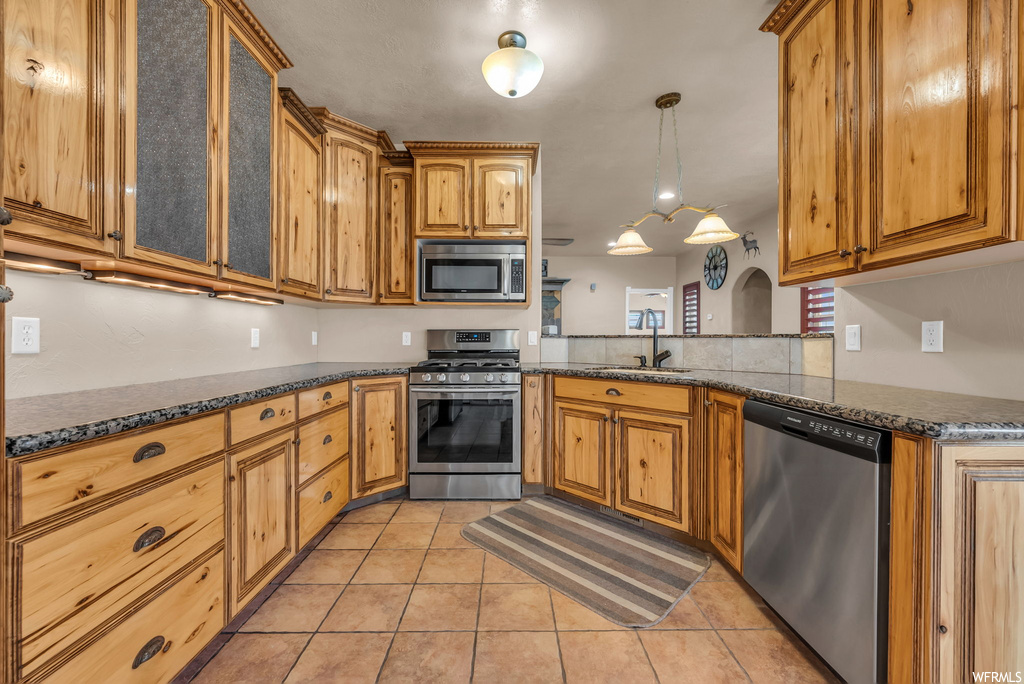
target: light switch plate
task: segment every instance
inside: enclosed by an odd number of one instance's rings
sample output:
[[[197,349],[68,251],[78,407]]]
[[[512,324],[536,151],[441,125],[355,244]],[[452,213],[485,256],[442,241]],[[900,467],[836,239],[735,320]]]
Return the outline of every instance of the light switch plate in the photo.
[[[528,331],[528,346],[536,346],[538,343],[538,331]]]
[[[943,352],[943,321],[930,321],[926,322],[922,322],[922,352],[938,353]]]
[[[11,354],[40,354],[40,318],[12,317],[12,335]]]
[[[411,346],[411,332],[402,332],[402,346]]]
[[[255,349],[259,348],[260,344],[260,332],[259,328],[251,328],[251,348]]]
[[[861,351],[861,325],[849,325],[845,327],[846,338],[845,349],[848,351]]]

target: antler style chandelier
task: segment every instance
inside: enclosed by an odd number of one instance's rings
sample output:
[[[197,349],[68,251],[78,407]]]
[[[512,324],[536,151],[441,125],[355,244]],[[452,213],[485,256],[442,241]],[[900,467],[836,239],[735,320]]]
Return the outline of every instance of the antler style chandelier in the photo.
[[[675,107],[681,100],[680,93],[674,92],[658,96],[654,105],[660,110],[657,163],[654,182],[652,209],[638,219],[621,226],[625,230],[608,253],[612,255],[635,255],[648,253],[654,250],[645,244],[636,227],[649,218],[660,217],[664,223],[672,223],[678,213],[688,210],[704,214],[691,235],[683,240],[690,244],[710,244],[728,241],[741,237],[727,226],[725,222],[715,211],[718,207],[699,207],[683,203],[681,187],[682,167],[679,146]],[[675,145],[677,168],[677,196],[681,202],[679,206],[667,213],[658,210],[662,144],[665,109],[671,110]]]

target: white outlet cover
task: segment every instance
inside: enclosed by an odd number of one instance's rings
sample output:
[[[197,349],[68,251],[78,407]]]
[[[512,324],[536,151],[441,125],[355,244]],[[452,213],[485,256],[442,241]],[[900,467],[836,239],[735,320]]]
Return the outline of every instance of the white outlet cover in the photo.
[[[538,343],[538,331],[528,331],[528,346],[536,346]]]
[[[251,328],[251,349],[258,349],[260,345],[260,328]]]
[[[40,354],[40,318],[12,317],[11,333],[12,335],[11,354]]]
[[[713,314],[709,313],[708,313],[706,317],[708,321],[713,320]]]
[[[410,346],[412,342],[411,339],[411,332],[402,332],[402,346]]]
[[[846,338],[845,347],[846,351],[861,351],[861,325],[848,325],[845,329]]]
[[[312,345],[314,346],[318,345],[318,332],[316,331],[312,331],[311,340],[312,338]]]
[[[943,321],[927,321],[922,323],[922,352],[931,353],[939,353],[943,352]]]

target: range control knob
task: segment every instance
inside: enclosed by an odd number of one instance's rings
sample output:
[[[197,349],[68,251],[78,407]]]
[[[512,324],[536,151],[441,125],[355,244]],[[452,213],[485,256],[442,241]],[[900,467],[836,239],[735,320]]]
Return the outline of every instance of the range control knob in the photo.
[[[485,381],[488,382],[493,382],[495,378],[493,374],[488,372],[485,376]]]
[[[430,373],[429,373],[422,374],[421,379],[424,382],[429,382],[432,378],[431,374]]]
[[[448,379],[445,373],[439,373],[437,376],[437,380],[440,382],[444,382]]]
[[[504,383],[505,383],[509,382],[510,378],[510,377],[508,373],[502,373],[500,376],[500,381]]]
[[[469,382],[470,380],[470,376],[468,373],[464,373],[460,375],[460,380],[464,382]]]

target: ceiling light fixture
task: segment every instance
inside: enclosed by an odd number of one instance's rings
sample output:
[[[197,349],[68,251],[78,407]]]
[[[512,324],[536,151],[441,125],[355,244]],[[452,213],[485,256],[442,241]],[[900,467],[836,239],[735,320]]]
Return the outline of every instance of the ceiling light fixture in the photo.
[[[102,282],[140,287],[178,293],[196,295],[213,293],[212,288],[173,281],[137,274],[114,271],[93,271],[90,279]]]
[[[212,292],[209,296],[214,298],[255,304],[267,306],[279,305],[283,305],[285,301],[262,296],[246,293],[227,291]]]
[[[659,194],[659,199],[669,199],[675,196],[675,194],[669,191],[667,191]]]
[[[71,274],[83,276],[88,276],[89,272],[81,268],[79,264],[17,253],[7,252],[4,256],[3,261],[8,268],[38,273],[53,274]]]
[[[499,50],[493,52],[484,59],[482,66],[483,76],[488,84],[496,93],[507,98],[518,98],[529,94],[538,84],[543,74],[544,66],[540,57],[533,52],[526,49],[526,38],[520,31],[505,31],[498,39]]]
[[[659,193],[664,114],[666,109],[671,109],[675,145],[677,168],[677,190],[675,195],[682,199],[682,167],[679,149],[678,132],[675,107],[681,100],[680,92],[662,94],[655,100],[655,106],[660,110],[658,140],[658,151],[653,193],[652,209],[641,217],[621,226],[625,230],[614,248],[607,252],[614,255],[631,255],[647,253],[653,250],[645,245],[634,229],[650,217],[661,217],[664,223],[673,223],[677,214],[685,210],[694,211],[705,215],[690,236],[683,241],[692,244],[705,244],[723,242],[741,237],[732,231],[715,211],[718,207],[699,207],[681,202],[679,206],[667,213],[658,210],[656,201],[660,198],[666,199],[674,195],[667,192]]]

